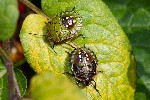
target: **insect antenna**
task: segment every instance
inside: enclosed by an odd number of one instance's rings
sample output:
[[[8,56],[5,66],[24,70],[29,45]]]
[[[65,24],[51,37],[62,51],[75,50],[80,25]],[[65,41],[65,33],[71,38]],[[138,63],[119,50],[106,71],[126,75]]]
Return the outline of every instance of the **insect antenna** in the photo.
[[[72,9],[73,12],[75,9],[75,5]]]
[[[72,74],[68,72],[66,72],[62,73],[70,76],[75,77],[74,74]]]
[[[28,33],[35,36],[47,36],[45,35],[41,35],[34,33]]]
[[[35,36],[47,36],[45,35],[41,35],[34,33],[28,33]],[[55,50],[54,49],[54,45],[53,43],[51,47],[55,53],[56,54],[57,54]],[[48,48],[50,49],[49,46]]]

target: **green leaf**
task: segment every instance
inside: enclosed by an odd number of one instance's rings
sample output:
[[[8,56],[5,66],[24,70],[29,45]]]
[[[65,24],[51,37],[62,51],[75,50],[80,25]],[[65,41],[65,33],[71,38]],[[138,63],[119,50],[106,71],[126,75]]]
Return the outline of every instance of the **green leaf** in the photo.
[[[2,98],[2,93],[3,85],[3,81],[1,77],[0,80],[0,100],[2,99],[1,96]]]
[[[16,68],[15,71],[15,73],[19,87],[20,91],[22,96],[25,94],[27,86],[27,80],[25,76],[23,75],[22,71]]]
[[[150,81],[149,83],[150,76],[149,78],[150,70],[150,60],[149,62],[150,56],[150,49],[149,51],[146,47],[145,49],[141,46],[136,46],[132,49],[134,49],[134,52],[137,63],[138,61],[137,65],[138,65],[137,69],[137,73],[139,77],[140,82],[137,82],[137,87],[138,85],[137,90],[137,94],[138,94],[142,95],[141,94],[145,96],[146,99],[143,98],[143,100],[147,100],[150,96]],[[140,100],[141,99],[137,98],[136,100]],[[138,95],[137,95],[137,97],[140,96]]]
[[[3,83],[3,79],[2,79],[6,72],[5,66],[4,65],[0,57],[0,100],[3,98],[1,98],[2,96]]]
[[[14,33],[16,29],[18,17],[19,16],[18,9],[18,4],[17,0],[0,0],[0,8],[1,6],[0,11],[0,40],[4,41],[10,38]]]
[[[5,66],[4,65],[0,57],[0,78],[3,77],[3,76],[6,72]]]
[[[7,74],[6,74],[1,78],[0,79],[2,82],[1,83],[2,87],[1,90],[2,88],[1,95],[1,100],[8,100],[8,83]]]
[[[25,93],[27,85],[27,81],[25,77],[19,69],[15,69],[15,73],[19,87],[22,97]],[[3,91],[0,92],[1,96],[1,100],[8,100],[8,81],[7,74],[5,74],[1,79],[0,77],[1,82],[0,80],[1,90]]]
[[[42,0],[42,6],[43,10],[48,16],[53,17],[63,11],[67,10],[71,10],[74,6],[76,11],[82,16],[83,20],[83,26],[79,33],[85,35],[85,40],[81,37],[75,38],[74,41],[77,45],[81,47],[85,44],[86,47],[91,49],[96,55],[98,60],[98,70],[102,70],[104,73],[98,73],[94,80],[96,81],[96,85],[101,95],[100,97],[93,87],[93,85],[90,85],[82,89],[86,94],[90,95],[87,97],[94,99],[107,99],[124,100],[122,99],[130,100],[134,100],[134,95],[136,80],[136,74],[134,58],[131,54],[131,48],[128,39],[107,7],[102,1],[98,0],[82,0],[78,1],[72,0],[59,1],[53,0]],[[69,71],[69,56],[67,52],[70,52],[74,49],[64,43],[58,44],[60,45],[55,45],[54,49],[51,48],[43,35],[44,35],[46,31],[45,26],[45,22],[47,22],[47,19],[40,15],[35,14],[31,14],[26,18],[24,22],[20,33],[20,37],[23,48],[28,62],[35,71],[39,73],[47,71],[53,72],[55,74],[63,75],[64,72]],[[75,81],[73,77],[73,82]],[[32,35],[37,34],[39,35]]]
[[[64,75],[58,76],[53,75],[55,74],[49,73],[43,73],[45,74],[40,74],[35,76],[35,77],[32,78],[31,83],[31,94],[33,99],[36,100],[41,100],[42,97],[42,100],[70,100],[74,99],[75,100],[87,100],[86,95],[87,94],[85,94],[78,89],[80,88],[75,87],[74,84],[72,84]]]
[[[115,2],[114,2],[111,0],[104,0],[104,2],[108,5],[115,17],[116,17],[123,28],[128,36],[130,41],[132,45],[133,52],[135,56],[137,63],[137,70],[138,80],[142,81],[141,83],[137,82],[137,92],[135,98],[137,100],[146,100],[150,98],[150,87],[149,81],[150,79],[149,75],[150,73],[149,68],[150,70],[150,65],[149,61],[150,55],[150,34],[150,4],[149,0],[129,0],[123,1],[119,0],[115,0]],[[140,97],[142,98],[139,98]]]
[[[150,94],[147,88],[144,84],[141,77],[141,80],[139,77],[137,81],[137,85],[138,89],[137,87],[135,95],[135,100],[148,100],[149,98],[147,97],[150,97]]]
[[[150,29],[149,25],[150,27],[150,15],[149,17],[150,11],[150,5],[149,7],[150,3],[149,0],[128,0],[124,1],[120,0],[115,0],[115,2],[112,0],[104,0],[104,1],[108,6],[111,10],[114,15],[117,19],[127,34],[131,34],[134,33],[134,32],[139,30],[140,31],[146,29],[150,30],[148,29]],[[136,34],[138,34],[137,32]]]

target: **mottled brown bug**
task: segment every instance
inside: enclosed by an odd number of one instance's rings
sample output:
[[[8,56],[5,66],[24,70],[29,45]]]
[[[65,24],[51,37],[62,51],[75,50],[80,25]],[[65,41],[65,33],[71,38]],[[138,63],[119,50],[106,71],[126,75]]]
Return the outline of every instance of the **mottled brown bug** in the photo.
[[[79,48],[75,48],[70,54],[69,60],[70,66],[70,70],[71,68],[72,73],[71,75],[76,79],[77,83],[78,85],[78,83],[82,83],[86,86],[89,86],[93,80],[94,84],[95,82],[94,89],[100,94],[98,89],[96,87],[96,82],[94,81],[94,77],[100,72],[102,71],[98,71],[96,70],[98,65],[98,61],[96,56],[93,51],[92,51],[84,46],[85,47]],[[68,74],[70,74],[69,72]]]

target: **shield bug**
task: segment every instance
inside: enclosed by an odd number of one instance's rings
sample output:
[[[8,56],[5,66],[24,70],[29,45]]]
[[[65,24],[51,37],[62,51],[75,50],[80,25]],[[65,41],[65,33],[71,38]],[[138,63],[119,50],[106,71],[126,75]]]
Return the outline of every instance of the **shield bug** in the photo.
[[[71,11],[67,10],[69,11],[65,11],[60,13],[53,18],[51,19],[53,20],[51,20],[44,24],[46,24],[46,33],[43,35],[41,36],[44,36],[46,40],[46,42],[47,40],[53,49],[55,43],[59,43],[66,40],[71,39],[74,37],[77,37],[83,34],[77,34],[78,32],[82,27],[82,18],[79,13],[74,10],[76,8],[74,7]],[[38,34],[33,34],[36,35]]]
[[[84,86],[89,86],[92,82],[92,80],[95,84],[94,86],[93,86],[96,91],[100,94],[98,89],[96,88],[96,82],[94,81],[94,77],[99,73],[97,72],[101,72],[102,71],[97,71],[98,61],[96,56],[93,51],[92,51],[84,46],[85,47],[79,48],[75,48],[70,54],[69,60],[70,66],[70,68],[72,72],[71,76],[72,75],[76,80],[78,85],[78,83],[83,83]],[[68,74],[70,74],[69,72]]]
[[[45,36],[47,41],[51,42],[52,41],[55,43],[53,44],[57,43],[70,39],[72,39],[75,35],[77,36],[80,34],[76,35],[78,32],[82,27],[82,18],[78,13],[74,11],[74,7],[71,11],[68,11],[62,12],[54,17],[52,20],[47,23],[46,24],[46,34]]]

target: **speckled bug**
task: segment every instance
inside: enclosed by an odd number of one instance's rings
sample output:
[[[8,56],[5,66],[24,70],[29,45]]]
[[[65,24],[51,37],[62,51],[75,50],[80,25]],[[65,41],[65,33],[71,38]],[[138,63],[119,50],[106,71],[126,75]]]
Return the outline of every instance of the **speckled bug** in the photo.
[[[77,37],[79,34],[77,35],[78,31],[82,28],[82,18],[78,13],[74,11],[74,7],[71,11],[68,11],[62,12],[54,17],[52,20],[47,23],[46,24],[46,29],[47,31],[45,36],[47,41],[51,42],[51,41],[55,43],[53,44],[57,43],[70,39],[71,39],[76,35]]]
[[[46,40],[50,44],[53,49],[54,45],[54,44],[59,43],[66,40],[71,39],[74,37],[83,36],[82,34],[78,34],[79,31],[82,27],[82,17],[78,14],[79,13],[74,11],[75,7],[70,11],[68,11],[62,12],[57,15],[51,20],[44,24],[46,24],[46,33],[43,35],[41,36],[44,36]],[[35,35],[39,35],[37,34],[32,34]],[[28,33],[31,34],[33,33]]]
[[[70,54],[69,60],[70,66],[70,68],[72,72],[71,76],[72,74],[73,78],[74,76],[76,80],[78,85],[78,83],[82,83],[86,86],[89,86],[93,80],[94,84],[95,82],[95,85],[93,86],[94,88],[99,94],[100,95],[99,91],[96,87],[96,83],[94,80],[94,77],[99,73],[97,72],[101,72],[103,71],[98,71],[96,70],[98,65],[98,61],[96,56],[93,51],[92,51],[84,46],[85,47],[79,48],[75,48]],[[69,73],[67,72],[67,74],[71,74]]]

